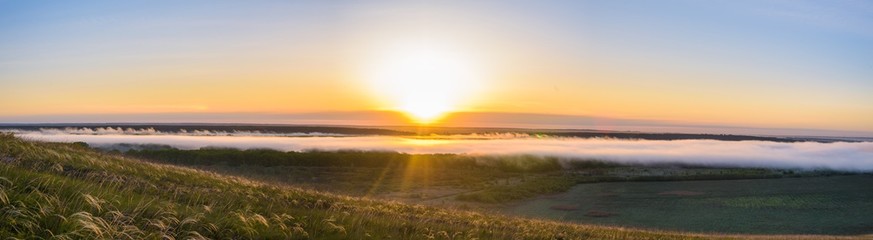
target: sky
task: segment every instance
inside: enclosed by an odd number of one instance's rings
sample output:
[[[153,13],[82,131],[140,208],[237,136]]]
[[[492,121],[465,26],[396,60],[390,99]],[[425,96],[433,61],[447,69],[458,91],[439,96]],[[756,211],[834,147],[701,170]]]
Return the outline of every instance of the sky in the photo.
[[[452,119],[448,112],[495,113],[494,121],[550,124],[538,116],[551,115],[640,120],[702,126],[737,126],[755,128],[818,129],[873,133],[873,2],[864,1],[428,1],[0,1],[0,122],[61,122],[78,119],[140,122],[158,118],[162,121],[186,121],[191,116],[250,116],[319,115],[324,120],[339,113],[402,111],[434,124]],[[264,121],[296,123],[292,120],[270,118]],[[426,123],[411,117],[410,124]]]

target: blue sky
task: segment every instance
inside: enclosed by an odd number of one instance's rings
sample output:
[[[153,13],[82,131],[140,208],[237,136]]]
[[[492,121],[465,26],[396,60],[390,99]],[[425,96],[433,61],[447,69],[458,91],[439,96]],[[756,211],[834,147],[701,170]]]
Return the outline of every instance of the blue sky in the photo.
[[[356,1],[0,1],[0,119],[24,119],[36,115],[247,112],[272,113],[378,110],[391,109],[391,104],[378,99],[355,74],[361,63],[373,61],[372,52],[399,39],[423,39],[460,46],[476,56],[488,75],[487,88],[457,107],[459,111],[520,112],[577,115],[728,125],[873,131],[873,49],[873,1]]]

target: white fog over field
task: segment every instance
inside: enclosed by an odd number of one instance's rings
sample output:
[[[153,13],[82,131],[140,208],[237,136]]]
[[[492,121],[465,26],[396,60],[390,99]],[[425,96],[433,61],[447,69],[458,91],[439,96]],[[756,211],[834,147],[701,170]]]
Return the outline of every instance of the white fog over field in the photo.
[[[332,136],[328,134],[306,133],[277,135],[247,132],[221,133],[190,133],[180,134],[113,131],[95,132],[77,132],[50,130],[36,131],[13,131],[18,137],[43,141],[62,142],[82,141],[94,146],[106,146],[120,143],[141,144],[163,144],[182,149],[197,149],[203,147],[223,147],[244,149],[266,148],[284,151],[323,150],[363,150],[394,151],[408,153],[449,153],[487,155],[510,155],[523,154],[560,157],[568,159],[590,159],[626,163],[675,163],[698,164],[715,166],[762,167],[847,170],[854,171],[873,171],[873,142],[838,142],[834,143],[802,142],[790,143],[755,141],[682,140],[669,141],[566,138],[540,138],[511,134],[430,136],[426,138],[416,137],[381,136]]]

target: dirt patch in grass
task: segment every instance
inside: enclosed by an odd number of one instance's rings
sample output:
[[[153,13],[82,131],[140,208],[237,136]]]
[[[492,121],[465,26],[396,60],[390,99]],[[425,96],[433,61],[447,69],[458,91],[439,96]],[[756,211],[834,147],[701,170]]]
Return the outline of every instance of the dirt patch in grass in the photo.
[[[566,211],[574,211],[579,209],[579,205],[573,204],[563,204],[559,205],[554,205],[549,208],[553,210]]]
[[[610,217],[618,215],[617,213],[610,212],[606,211],[596,210],[590,210],[583,215],[589,217],[594,217],[601,218]]]
[[[667,191],[658,193],[658,195],[671,196],[697,196],[705,194],[702,192],[687,191],[681,190],[676,190],[674,191]]]

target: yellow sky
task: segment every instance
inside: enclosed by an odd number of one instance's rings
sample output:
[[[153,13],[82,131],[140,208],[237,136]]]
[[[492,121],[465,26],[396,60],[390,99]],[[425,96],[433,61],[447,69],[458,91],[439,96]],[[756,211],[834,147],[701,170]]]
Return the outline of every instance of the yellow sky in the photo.
[[[334,74],[276,71],[257,74],[225,73],[220,79],[211,74],[199,79],[192,73],[150,73],[148,77],[124,77],[124,81],[110,81],[126,74],[123,70],[113,74],[100,73],[77,76],[81,81],[67,81],[49,86],[38,86],[23,84],[4,96],[0,106],[4,110],[2,115],[89,114],[149,113],[221,113],[226,112],[287,113],[337,111],[391,110],[396,106],[379,98],[365,82],[348,78],[346,74]],[[519,76],[515,78],[504,78],[488,86],[457,106],[457,111],[514,112],[561,114],[635,119],[666,120],[675,122],[788,128],[812,128],[854,130],[870,130],[869,106],[821,102],[819,106],[794,104],[787,100],[725,95],[719,97],[720,91],[653,85],[636,87],[612,86],[607,79],[619,78],[627,76],[577,75],[581,83],[540,85],[536,78]]]
[[[728,4],[719,10],[693,3],[638,3],[650,7],[628,6],[617,3],[527,3],[497,4],[487,2],[473,3],[362,3],[263,3],[241,6],[203,6],[211,11],[191,13],[188,7],[160,8],[150,7],[133,12],[122,4],[91,9],[75,6],[45,8],[29,6],[52,18],[35,19],[25,11],[7,16],[15,21],[0,22],[0,34],[13,37],[0,42],[0,117],[23,119],[31,115],[135,114],[150,113],[289,113],[397,110],[427,114],[444,111],[538,113],[668,121],[680,123],[783,128],[804,128],[873,131],[873,88],[869,63],[870,36],[854,25],[837,27],[769,16],[748,15],[753,6]],[[675,12],[678,7],[693,9],[698,12]]]

